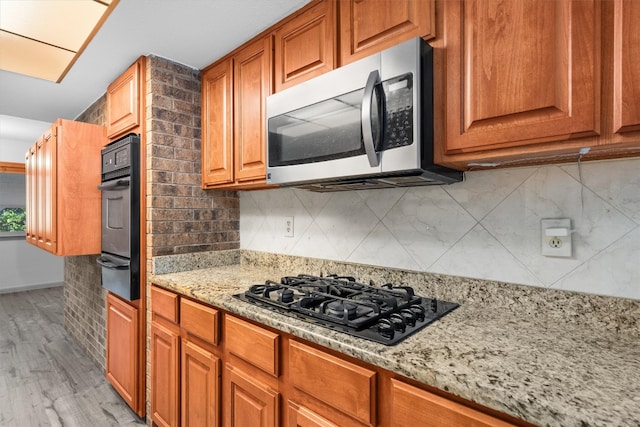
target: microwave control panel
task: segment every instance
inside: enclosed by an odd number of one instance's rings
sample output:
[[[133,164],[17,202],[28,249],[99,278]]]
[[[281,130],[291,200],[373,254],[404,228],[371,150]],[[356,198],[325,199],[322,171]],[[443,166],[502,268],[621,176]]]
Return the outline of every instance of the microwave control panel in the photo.
[[[139,137],[134,134],[130,134],[109,144],[101,151],[102,161],[102,178],[103,182],[107,180],[131,175],[137,167],[137,157],[139,141]]]
[[[382,139],[384,146],[379,148],[382,150],[411,145],[413,141],[413,75],[409,73],[385,81],[381,84],[385,99],[384,124],[383,122],[384,135]]]

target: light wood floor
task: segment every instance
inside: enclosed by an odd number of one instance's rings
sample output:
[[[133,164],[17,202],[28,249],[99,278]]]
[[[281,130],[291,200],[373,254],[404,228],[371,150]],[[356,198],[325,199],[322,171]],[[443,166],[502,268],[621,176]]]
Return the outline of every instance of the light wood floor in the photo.
[[[63,309],[63,287],[56,287],[0,295],[0,426],[13,427],[45,426],[84,427],[119,426],[145,426],[144,422],[131,411],[105,379],[102,370],[89,359],[64,330]]]

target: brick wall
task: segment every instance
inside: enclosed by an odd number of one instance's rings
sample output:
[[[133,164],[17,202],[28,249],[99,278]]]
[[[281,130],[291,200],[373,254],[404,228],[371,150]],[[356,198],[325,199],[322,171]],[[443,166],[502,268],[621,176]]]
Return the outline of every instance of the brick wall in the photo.
[[[151,56],[147,62],[149,79],[147,83],[147,172],[147,204],[150,214],[147,220],[147,243],[148,255],[155,256],[239,248],[239,199],[235,191],[201,190],[201,145],[200,106],[201,100],[199,71],[172,62],[162,58]]]
[[[87,256],[65,257],[64,262],[64,314],[65,328],[91,359],[104,369],[106,356],[105,339],[106,309],[106,292],[101,286],[101,272],[96,262],[98,254]],[[102,96],[75,120],[95,124],[105,124],[105,115],[106,97]]]
[[[96,263],[97,255],[65,257],[64,266],[64,314],[65,328],[68,332],[95,363],[105,369],[106,354],[105,339],[106,309],[106,292],[101,286],[101,272]]]

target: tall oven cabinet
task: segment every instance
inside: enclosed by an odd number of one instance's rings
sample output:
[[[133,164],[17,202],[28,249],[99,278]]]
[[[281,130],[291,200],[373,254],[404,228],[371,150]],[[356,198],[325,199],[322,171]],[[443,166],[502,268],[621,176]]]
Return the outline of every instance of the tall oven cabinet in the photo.
[[[97,188],[100,183],[100,150],[106,143],[106,134],[104,126],[59,119],[28,149],[25,157],[26,173],[27,242],[58,256],[72,256],[96,254],[100,252],[101,204],[101,195]]]

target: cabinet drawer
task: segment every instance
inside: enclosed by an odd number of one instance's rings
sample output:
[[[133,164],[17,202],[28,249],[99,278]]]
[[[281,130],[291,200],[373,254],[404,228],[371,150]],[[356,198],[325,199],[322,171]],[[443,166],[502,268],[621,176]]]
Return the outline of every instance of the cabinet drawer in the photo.
[[[163,317],[172,322],[178,323],[178,308],[179,297],[176,293],[159,288],[155,286],[151,286],[151,310],[153,314]]]
[[[248,362],[262,370],[276,377],[279,375],[278,362],[278,349],[279,335],[242,320],[229,316],[225,316],[225,337],[226,347],[229,352]]]
[[[289,348],[290,376],[293,386],[336,409],[357,419],[367,424],[375,424],[376,373],[372,371],[330,355],[324,352],[292,340]]]
[[[180,300],[180,325],[190,334],[200,338],[212,344],[217,345],[219,341],[219,314],[218,310],[212,308],[199,303],[188,300],[184,298]]]
[[[392,426],[401,426],[420,425],[426,427],[448,425],[471,425],[481,427],[507,427],[513,425],[455,402],[396,380],[391,378],[392,395],[391,416]]]

